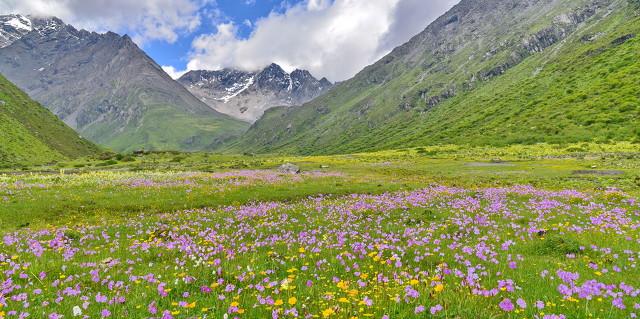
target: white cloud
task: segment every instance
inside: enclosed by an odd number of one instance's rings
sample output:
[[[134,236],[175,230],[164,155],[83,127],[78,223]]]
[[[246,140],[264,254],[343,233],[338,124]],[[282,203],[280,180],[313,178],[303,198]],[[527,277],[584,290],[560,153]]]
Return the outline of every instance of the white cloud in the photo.
[[[187,72],[186,70],[184,71],[178,71],[175,67],[171,66],[164,66],[163,64],[162,68],[166,73],[174,79],[178,79],[179,78]]]
[[[428,24],[455,4],[458,0],[307,0],[299,4],[288,7],[283,13],[273,12],[267,17],[255,22],[253,33],[245,40],[237,35],[238,25],[231,23],[218,24],[217,33],[198,36],[194,41],[187,69],[218,69],[224,67],[233,67],[250,70],[256,70],[275,61],[289,71],[295,68],[309,69],[315,76],[325,76],[332,80],[345,80],[424,29]]]
[[[178,39],[181,33],[190,32],[196,29],[201,22],[200,9],[207,4],[212,4],[214,0],[0,0],[0,14],[13,13],[31,14],[37,16],[55,16],[79,28],[101,32],[109,30],[119,32],[128,32],[139,43],[151,40],[162,40],[172,43]]]

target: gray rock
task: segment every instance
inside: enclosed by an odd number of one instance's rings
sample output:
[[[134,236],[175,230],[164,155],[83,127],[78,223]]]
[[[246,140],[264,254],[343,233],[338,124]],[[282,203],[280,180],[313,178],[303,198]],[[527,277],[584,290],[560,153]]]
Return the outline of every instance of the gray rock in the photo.
[[[327,92],[333,85],[325,78],[318,80],[305,70],[296,70],[291,73],[287,73],[278,64],[272,64],[257,72],[250,72],[232,69],[226,69],[215,71],[200,70],[187,72],[177,81],[182,84],[192,93],[211,107],[218,111],[247,122],[253,122],[260,118],[266,110],[279,106],[294,106],[303,104]]]
[[[6,102],[4,100],[0,100],[0,106],[2,106],[6,105]]]
[[[279,172],[285,174],[298,174],[301,172],[299,167],[298,166],[291,163],[285,163],[278,168]]]

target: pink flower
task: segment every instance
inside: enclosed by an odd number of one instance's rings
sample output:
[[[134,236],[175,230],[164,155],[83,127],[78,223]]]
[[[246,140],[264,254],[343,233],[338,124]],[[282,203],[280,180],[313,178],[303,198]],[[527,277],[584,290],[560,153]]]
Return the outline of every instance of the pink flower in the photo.
[[[107,309],[103,309],[101,312],[101,314],[102,318],[106,318],[111,316],[111,312]]]
[[[526,301],[521,298],[520,298],[518,299],[517,299],[516,303],[520,308],[525,309],[527,308],[527,304]]]
[[[156,314],[158,310],[156,305],[155,301],[153,302],[148,305],[148,309],[149,313],[154,314]]]

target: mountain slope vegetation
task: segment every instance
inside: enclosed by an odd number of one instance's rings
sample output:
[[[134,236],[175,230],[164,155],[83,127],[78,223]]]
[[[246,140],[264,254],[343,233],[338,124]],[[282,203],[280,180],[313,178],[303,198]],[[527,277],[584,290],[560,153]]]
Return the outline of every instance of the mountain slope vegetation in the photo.
[[[21,35],[16,33],[6,47],[0,48],[0,72],[35,99],[88,139],[117,151],[150,150],[175,150],[190,151],[211,149],[222,142],[245,131],[249,125],[217,112],[204,104],[168,75],[128,37],[109,32],[102,34],[77,29],[56,18],[24,18],[29,33]]]
[[[352,152],[446,143],[496,145],[543,142],[558,143],[585,141],[640,140],[640,60],[636,59],[640,48],[640,21],[636,4],[623,0],[534,0],[522,1],[464,0],[409,42],[323,96],[299,108],[279,108],[268,111],[262,119],[255,123],[242,139],[231,145],[229,149],[259,152],[290,152],[307,154]]]
[[[98,152],[99,148],[81,137],[49,111],[31,99],[14,85],[0,75],[0,166],[9,166],[19,164],[38,164],[90,155]]]

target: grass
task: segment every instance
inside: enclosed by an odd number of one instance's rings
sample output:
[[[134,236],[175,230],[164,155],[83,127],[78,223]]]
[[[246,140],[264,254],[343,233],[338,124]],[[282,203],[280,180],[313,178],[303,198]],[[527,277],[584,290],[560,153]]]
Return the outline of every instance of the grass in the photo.
[[[407,318],[414,317],[459,318],[610,318],[630,317],[637,302],[633,293],[640,285],[637,263],[640,218],[637,198],[640,181],[639,152],[632,143],[487,147],[437,146],[335,156],[265,156],[159,152],[126,155],[110,154],[0,174],[0,273],[7,289],[0,302],[0,317],[27,312],[33,317],[73,316],[74,311],[93,317],[214,318],[316,317],[321,318]],[[300,175],[281,174],[275,169],[284,162],[294,162],[303,169]]]
[[[34,101],[3,77],[0,75],[0,101],[4,101],[0,107],[0,166],[10,166],[18,164],[29,165],[47,163],[53,161],[60,161],[83,156],[98,152],[99,148],[81,137],[51,113]]]

